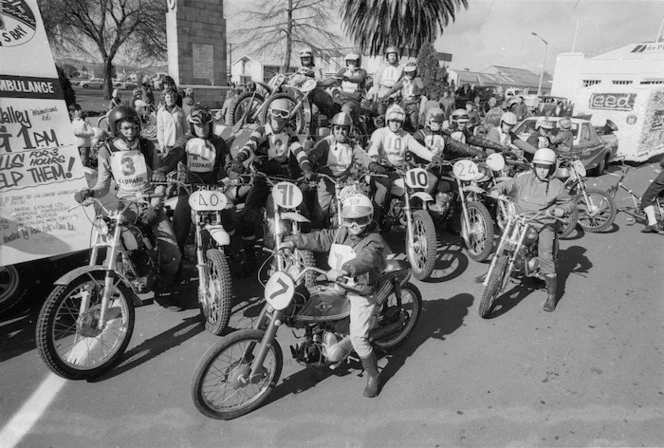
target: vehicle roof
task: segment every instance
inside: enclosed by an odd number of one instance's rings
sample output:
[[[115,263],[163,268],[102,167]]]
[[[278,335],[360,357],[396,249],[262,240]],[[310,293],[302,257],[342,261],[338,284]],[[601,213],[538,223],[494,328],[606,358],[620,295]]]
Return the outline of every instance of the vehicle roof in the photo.
[[[534,116],[532,117],[528,117],[523,120],[523,121],[532,120],[547,119],[551,121],[557,122],[558,121],[564,117],[542,116]],[[573,117],[567,117],[570,118],[572,123],[590,123],[590,121],[586,119],[579,118]]]

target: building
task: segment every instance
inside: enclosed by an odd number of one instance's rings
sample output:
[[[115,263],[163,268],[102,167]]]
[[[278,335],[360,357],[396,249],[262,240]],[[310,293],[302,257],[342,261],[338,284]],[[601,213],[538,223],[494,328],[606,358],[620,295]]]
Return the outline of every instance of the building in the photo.
[[[532,72],[526,69],[509,67],[496,65],[492,65],[480,71],[476,72],[470,71],[465,69],[461,70],[453,68],[448,69],[450,83],[454,82],[454,86],[458,87],[468,83],[472,87],[478,87],[482,86],[495,87],[497,92],[503,92],[508,88],[516,88],[523,89],[529,94],[537,94],[540,86],[540,75]],[[541,92],[542,95],[547,95],[551,92],[552,86],[552,80],[546,73],[542,81]]]
[[[629,44],[615,50],[587,59],[583,53],[562,53],[557,56],[552,89],[552,95],[570,98],[574,103],[584,88],[595,86],[613,86],[617,85],[634,86],[664,85],[664,41]]]

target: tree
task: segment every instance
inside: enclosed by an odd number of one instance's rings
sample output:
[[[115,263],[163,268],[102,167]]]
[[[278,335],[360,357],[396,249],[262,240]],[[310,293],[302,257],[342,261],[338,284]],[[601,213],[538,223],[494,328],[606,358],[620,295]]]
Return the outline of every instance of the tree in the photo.
[[[256,0],[249,8],[239,11],[238,22],[246,25],[232,32],[233,39],[239,46],[244,47],[258,55],[268,54],[277,56],[283,60],[283,72],[289,72],[292,54],[294,46],[308,46],[314,49],[317,55],[321,55],[323,49],[335,49],[339,48],[337,41],[340,37],[324,28],[331,22],[330,11],[334,10],[334,0]]]
[[[439,32],[443,33],[444,27],[455,20],[457,10],[468,7],[468,0],[343,0],[341,11],[343,25],[347,33],[363,51],[367,51],[372,55],[380,55],[387,46],[393,45],[400,48],[409,47],[421,48],[423,44],[434,41]]]
[[[431,43],[426,43],[421,48],[418,55],[418,74],[422,80],[424,85],[424,90],[423,94],[428,98],[437,100],[443,96],[443,91],[447,86],[447,80],[448,76],[447,71],[444,67],[440,67],[434,47]]]
[[[67,77],[72,78],[70,77],[75,77],[79,73],[78,71],[73,65],[64,63],[66,64],[61,64],[61,67]]]
[[[113,61],[119,50],[127,45],[139,52],[142,59],[154,59],[166,55],[166,34],[165,17],[167,6],[165,0],[38,0],[44,21],[46,31],[53,48],[60,48],[64,51],[78,51],[103,60],[104,71],[104,97],[109,100],[112,90],[112,72]]]

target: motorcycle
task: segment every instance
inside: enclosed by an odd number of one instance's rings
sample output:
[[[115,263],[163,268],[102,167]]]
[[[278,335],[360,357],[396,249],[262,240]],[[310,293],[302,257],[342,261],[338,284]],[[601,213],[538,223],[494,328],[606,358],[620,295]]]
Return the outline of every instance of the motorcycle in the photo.
[[[197,365],[193,376],[191,392],[195,405],[200,412],[211,418],[229,420],[249,413],[265,402],[279,380],[284,362],[281,348],[276,338],[278,329],[284,325],[294,330],[305,330],[301,341],[291,348],[291,354],[300,363],[310,366],[335,368],[347,359],[352,347],[348,335],[350,304],[341,287],[352,290],[352,279],[342,277],[339,282],[332,285],[321,285],[306,290],[295,286],[309,273],[325,274],[325,271],[312,267],[303,268],[296,276],[283,270],[282,256],[277,255],[280,269],[273,273],[265,287],[265,304],[253,328],[238,331],[226,336],[206,352]],[[422,302],[420,291],[408,281],[410,276],[406,265],[393,261],[379,280],[377,290],[377,317],[369,338],[375,347],[389,351],[403,343],[413,330],[421,314]],[[337,340],[337,335],[342,336],[341,349],[329,350]],[[281,252],[281,236],[276,236],[277,254]]]
[[[559,235],[563,237],[569,236],[578,223],[584,230],[591,232],[601,232],[611,227],[616,217],[617,209],[612,195],[608,192],[597,189],[588,188],[585,181],[586,171],[582,162],[576,158],[560,157],[561,162],[556,175],[561,180],[574,199],[576,206],[568,221]]]
[[[407,170],[391,166],[386,168],[395,172],[400,176],[392,182],[390,191],[391,199],[389,207],[381,225],[386,232],[395,227],[405,227],[407,235],[406,242],[406,251],[413,275],[417,280],[426,280],[431,274],[435,264],[438,240],[433,220],[428,210],[428,203],[433,201],[431,195],[425,192],[428,188],[429,178],[428,173],[425,168],[417,167]],[[387,175],[375,174],[370,176],[383,177]]]
[[[329,223],[329,227],[335,228],[342,225],[342,219],[339,211],[341,210],[343,201],[348,197],[359,194],[368,196],[368,185],[360,183],[360,180],[351,175],[347,178],[343,180],[318,172],[317,176],[325,179],[334,185],[335,191],[334,201],[330,204],[330,208],[326,218],[325,223]]]
[[[95,218],[93,222],[94,238],[89,265],[74,269],[55,281],[55,287],[42,306],[37,322],[35,339],[40,356],[50,369],[59,376],[72,380],[89,379],[100,375],[115,365],[125,351],[133,333],[135,318],[135,306],[139,306],[154,293],[155,281],[158,277],[159,258],[157,241],[148,226],[138,226],[128,220],[124,213],[129,208],[130,202],[123,203],[120,210],[110,211],[97,199],[91,198],[81,205],[97,204]],[[141,203],[147,204],[149,199],[163,195],[148,194],[136,196]],[[102,248],[106,248],[106,260],[101,264],[96,264]]]
[[[479,307],[479,315],[483,318],[488,318],[492,310],[495,300],[505,289],[510,281],[517,277],[540,277],[538,254],[538,244],[539,234],[532,224],[547,215],[541,211],[534,214],[516,214],[514,202],[500,196],[497,200],[507,206],[507,213],[508,219],[497,249],[483,283],[485,289]],[[556,241],[555,253],[559,249]]]

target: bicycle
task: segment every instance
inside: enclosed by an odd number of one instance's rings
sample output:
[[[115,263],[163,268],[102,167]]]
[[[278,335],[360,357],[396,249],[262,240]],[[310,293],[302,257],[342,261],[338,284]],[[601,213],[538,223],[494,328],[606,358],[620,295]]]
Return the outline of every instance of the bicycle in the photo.
[[[625,158],[623,157],[617,160],[621,162],[620,170],[622,174],[607,173],[610,175],[619,177],[617,183],[608,189],[607,193],[615,200],[618,191],[622,189],[630,195],[621,200],[632,199],[632,205],[624,208],[617,207],[617,212],[621,212],[627,214],[626,224],[631,226],[638,222],[643,224],[647,224],[647,218],[641,206],[641,197],[623,183],[624,180],[631,167],[625,164]],[[657,220],[660,224],[664,223],[664,207],[660,198],[657,198],[655,204],[655,211]],[[654,172],[658,173],[657,169],[651,166]]]

